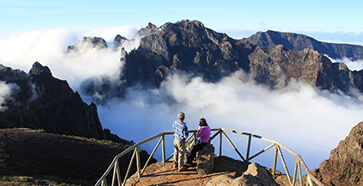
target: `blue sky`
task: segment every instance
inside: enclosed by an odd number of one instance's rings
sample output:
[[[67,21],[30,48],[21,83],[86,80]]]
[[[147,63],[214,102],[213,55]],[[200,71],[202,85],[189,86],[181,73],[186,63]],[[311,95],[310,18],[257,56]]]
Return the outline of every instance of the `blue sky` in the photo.
[[[215,1],[211,0],[196,0],[173,1],[157,0],[151,1],[141,0],[137,1],[95,0],[56,0],[52,1],[40,0],[0,0],[0,27],[1,33],[12,33],[43,29],[57,28],[90,29],[135,24],[144,27],[149,21],[159,26],[167,22],[175,22],[182,19],[199,20],[207,27],[236,37],[251,34],[257,31],[275,30],[280,31],[304,33],[310,35],[321,35],[324,40],[332,40],[362,43],[363,27],[361,23],[363,2],[356,0],[352,0],[348,3],[344,1],[332,0],[323,0],[319,1],[309,0],[302,0],[298,1],[284,0],[277,1],[257,0],[252,1],[236,0]],[[324,38],[321,33],[337,33],[329,38]],[[333,37],[342,37],[337,39]]]

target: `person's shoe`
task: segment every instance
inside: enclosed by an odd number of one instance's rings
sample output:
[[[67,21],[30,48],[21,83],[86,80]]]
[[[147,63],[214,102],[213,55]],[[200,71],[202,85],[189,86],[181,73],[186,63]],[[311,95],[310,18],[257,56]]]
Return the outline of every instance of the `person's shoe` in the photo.
[[[184,166],[184,167],[178,169],[178,172],[186,171],[187,169],[188,168]]]

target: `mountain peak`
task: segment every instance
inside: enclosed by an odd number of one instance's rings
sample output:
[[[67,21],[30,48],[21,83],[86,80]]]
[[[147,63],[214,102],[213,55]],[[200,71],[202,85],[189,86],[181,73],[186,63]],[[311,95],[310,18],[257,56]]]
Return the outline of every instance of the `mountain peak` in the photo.
[[[161,30],[165,31],[163,32],[169,32],[167,31],[173,30],[174,32],[179,31],[184,31],[191,32],[194,34],[200,33],[206,29],[206,28],[202,22],[195,20],[191,21],[186,19],[187,20],[182,20],[175,23],[167,23],[161,26]]]
[[[179,21],[175,24],[180,24],[184,26],[192,26],[201,27],[205,28],[203,23],[197,20],[191,20],[185,19],[180,21]]]
[[[46,66],[41,65],[37,60],[32,66],[31,70],[29,72],[30,75],[48,75],[52,76],[52,74],[49,68]]]
[[[152,30],[157,30],[157,26],[154,24],[150,22],[149,22],[147,26],[145,27]]]

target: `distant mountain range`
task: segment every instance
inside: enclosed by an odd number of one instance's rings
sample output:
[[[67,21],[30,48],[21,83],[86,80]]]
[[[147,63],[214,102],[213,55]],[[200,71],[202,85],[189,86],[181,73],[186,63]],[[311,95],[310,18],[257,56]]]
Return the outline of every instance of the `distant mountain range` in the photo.
[[[202,77],[204,81],[215,82],[241,69],[250,75],[259,83],[264,84],[272,88],[285,87],[292,78],[317,87],[322,90],[328,90],[332,92],[341,92],[354,96],[354,92],[363,92],[363,71],[350,71],[344,63],[332,63],[324,54],[334,58],[340,58],[347,57],[353,59],[363,59],[363,47],[357,45],[335,44],[324,43],[303,35],[270,31],[264,33],[260,32],[246,39],[236,40],[225,34],[216,32],[206,27],[199,21],[183,20],[175,23],[167,23],[158,28],[150,23],[138,32],[144,36],[141,40],[139,48],[128,53],[121,49],[125,56],[121,60],[125,60],[125,65],[121,74],[119,84],[112,84],[107,78],[100,82],[95,82],[91,79],[82,83],[83,91],[89,95],[101,95],[107,98],[122,97],[124,88],[140,84],[146,87],[157,87],[171,74],[178,72],[188,73],[192,77]],[[94,44],[100,43],[99,49],[105,47],[104,42],[99,42],[98,38],[91,38],[87,40]],[[120,43],[127,39],[117,35],[114,43]]]
[[[337,44],[317,41],[316,39],[300,34],[279,32],[269,30],[265,32],[259,32],[247,38],[242,39],[242,41],[246,41],[254,45],[270,49],[280,44],[286,48],[290,50],[296,50],[298,51],[303,50],[306,48],[313,49],[321,54],[325,54],[334,59],[343,59],[344,57],[348,58],[353,61],[359,60],[363,60],[363,46],[348,44]]]

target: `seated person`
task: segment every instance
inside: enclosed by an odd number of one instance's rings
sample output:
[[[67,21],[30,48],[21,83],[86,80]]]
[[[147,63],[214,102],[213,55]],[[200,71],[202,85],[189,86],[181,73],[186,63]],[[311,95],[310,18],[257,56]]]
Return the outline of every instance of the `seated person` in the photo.
[[[193,159],[195,158],[197,152],[203,148],[209,141],[211,130],[206,121],[204,118],[201,118],[200,120],[197,137],[199,139],[194,146],[191,151],[189,155],[188,153],[187,160],[186,164],[191,164]]]

